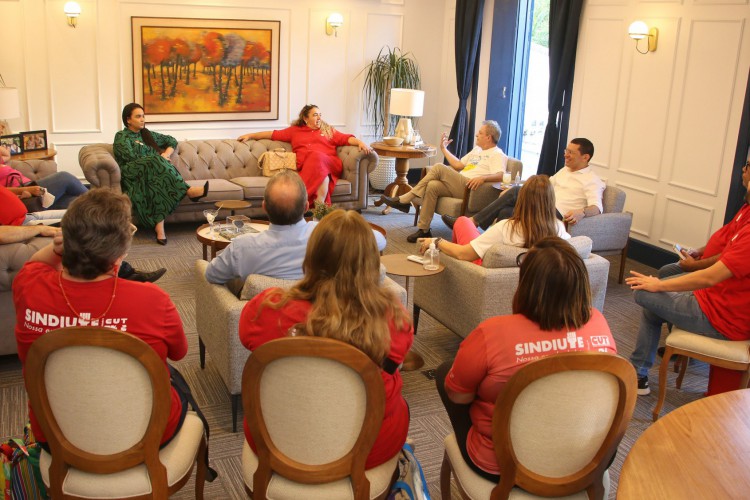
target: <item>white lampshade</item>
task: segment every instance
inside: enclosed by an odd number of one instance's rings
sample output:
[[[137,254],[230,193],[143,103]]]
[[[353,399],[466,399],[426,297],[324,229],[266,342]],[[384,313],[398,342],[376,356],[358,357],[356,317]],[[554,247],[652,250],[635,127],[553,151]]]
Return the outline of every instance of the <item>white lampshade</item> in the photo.
[[[20,117],[19,96],[17,88],[7,87],[0,87],[0,119],[10,119]]]
[[[394,115],[412,117],[418,117],[423,115],[424,99],[425,91],[409,89],[391,88],[389,112]]]
[[[634,22],[629,26],[628,33],[632,39],[639,40],[647,37],[649,33],[649,29],[645,22],[639,20]]]

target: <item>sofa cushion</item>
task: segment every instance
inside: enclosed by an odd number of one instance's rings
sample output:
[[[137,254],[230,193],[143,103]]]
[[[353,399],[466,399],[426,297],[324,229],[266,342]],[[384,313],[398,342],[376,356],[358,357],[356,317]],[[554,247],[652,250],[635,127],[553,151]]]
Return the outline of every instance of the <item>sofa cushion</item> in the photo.
[[[264,199],[264,190],[270,178],[262,176],[244,176],[242,177],[236,177],[229,180],[233,183],[241,187],[246,199]]]
[[[516,267],[516,259],[518,254],[526,252],[526,248],[512,246],[501,244],[495,244],[486,253],[483,259],[482,266],[486,268],[501,268]],[[577,236],[567,240],[584,260],[590,256],[592,247],[592,240],[585,236]]]
[[[333,196],[342,195],[352,195],[352,184],[348,180],[344,179],[339,179],[336,184],[336,185],[332,194]]]

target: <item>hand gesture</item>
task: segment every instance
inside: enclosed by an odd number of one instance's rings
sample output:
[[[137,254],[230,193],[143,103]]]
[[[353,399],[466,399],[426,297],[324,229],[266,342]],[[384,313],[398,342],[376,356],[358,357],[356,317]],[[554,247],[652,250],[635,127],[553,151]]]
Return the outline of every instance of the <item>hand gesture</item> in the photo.
[[[448,138],[447,134],[444,131],[441,136],[441,149],[446,149],[449,144],[453,142],[453,140]]]
[[[643,290],[651,292],[656,292],[660,291],[661,280],[656,277],[643,275],[643,274],[631,270],[630,272],[633,276],[626,278],[626,284],[630,286],[634,290]]]

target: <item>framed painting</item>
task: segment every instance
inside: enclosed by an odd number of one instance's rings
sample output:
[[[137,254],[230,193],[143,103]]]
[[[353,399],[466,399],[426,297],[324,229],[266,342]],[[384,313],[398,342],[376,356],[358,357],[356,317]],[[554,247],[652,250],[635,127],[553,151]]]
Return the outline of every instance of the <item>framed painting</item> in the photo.
[[[38,151],[47,149],[47,135],[45,130],[41,130],[37,131],[20,132],[20,133],[23,150],[23,152]]]
[[[8,148],[12,156],[17,155],[23,153],[22,143],[20,134],[13,134],[9,135],[0,136],[0,146],[4,146]]]
[[[231,20],[131,17],[135,101],[142,104],[151,122],[213,121],[232,120],[278,120],[279,64],[279,41],[280,21]]]

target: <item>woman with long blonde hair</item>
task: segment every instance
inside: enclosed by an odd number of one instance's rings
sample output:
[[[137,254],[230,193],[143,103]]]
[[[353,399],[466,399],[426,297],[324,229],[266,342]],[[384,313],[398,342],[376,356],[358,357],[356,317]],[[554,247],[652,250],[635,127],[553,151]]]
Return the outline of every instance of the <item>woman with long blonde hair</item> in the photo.
[[[312,207],[316,199],[330,205],[331,197],[337,181],[342,175],[343,165],[341,160],[337,155],[336,147],[348,145],[356,146],[367,155],[372,151],[367,144],[353,135],[340,132],[323,121],[320,109],[315,104],[308,104],[301,109],[298,117],[287,129],[249,133],[238,137],[239,141],[268,139],[291,143],[293,151],[297,156],[297,169],[307,188],[309,202]]]
[[[421,250],[423,254],[432,241],[436,241],[436,245],[443,253],[460,260],[472,261],[480,265],[486,252],[494,245],[499,243],[526,248],[530,248],[538,241],[547,237],[556,236],[566,240],[570,238],[562,222],[556,218],[555,199],[554,189],[547,175],[536,175],[529,178],[520,189],[514,212],[510,218],[499,221],[482,234],[468,217],[459,217],[454,224],[453,242],[446,241],[441,238],[431,238],[423,240]]]
[[[371,468],[386,462],[396,454],[405,442],[409,420],[408,408],[401,394],[402,381],[398,366],[402,363],[413,342],[413,328],[406,312],[395,295],[380,284],[380,263],[379,254],[372,230],[362,216],[353,211],[336,210],[325,217],[314,230],[309,240],[303,265],[304,277],[289,290],[275,288],[267,290],[252,299],[244,308],[240,317],[239,334],[241,342],[251,351],[268,341],[296,332],[307,335],[337,339],[357,347],[380,366],[386,393],[385,415],[378,437],[366,462],[366,467]],[[254,447],[250,433],[245,422],[245,434],[249,444]]]

